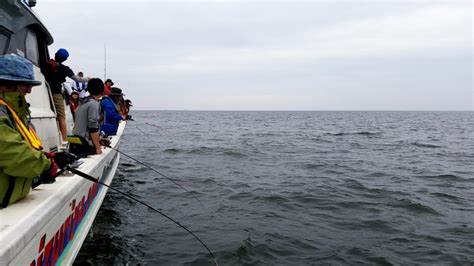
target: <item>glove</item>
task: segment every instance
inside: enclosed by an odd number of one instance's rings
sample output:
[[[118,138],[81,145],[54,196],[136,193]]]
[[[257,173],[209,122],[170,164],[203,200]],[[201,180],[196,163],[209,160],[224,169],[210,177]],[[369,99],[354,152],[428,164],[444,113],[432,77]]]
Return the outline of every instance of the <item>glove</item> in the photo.
[[[73,154],[66,152],[58,152],[56,153],[55,154],[54,159],[59,168],[63,169],[64,167],[73,163],[77,160],[77,156]]]
[[[41,174],[41,176],[43,183],[53,183],[55,182],[55,178],[58,171],[58,167],[53,158],[51,158],[51,166],[45,171]]]
[[[73,154],[65,152],[55,152],[57,153],[51,152],[46,152],[45,155],[49,158],[56,163],[58,168],[62,169],[66,166],[70,164],[71,164],[77,160],[77,156],[76,156]]]

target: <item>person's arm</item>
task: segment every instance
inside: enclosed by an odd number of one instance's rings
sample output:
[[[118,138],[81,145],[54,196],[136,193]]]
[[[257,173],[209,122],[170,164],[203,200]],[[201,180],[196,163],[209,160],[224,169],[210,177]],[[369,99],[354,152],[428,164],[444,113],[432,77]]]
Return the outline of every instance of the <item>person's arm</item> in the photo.
[[[86,77],[82,77],[82,78],[74,74],[75,75],[69,76],[69,77],[75,81],[78,82],[88,82],[90,78]]]
[[[88,126],[87,124],[89,135],[90,133],[91,138],[96,150],[96,154],[100,154],[102,153],[101,146],[99,142],[99,103],[95,104],[97,105],[92,105],[88,111]]]
[[[51,167],[51,161],[45,156],[43,152],[34,150],[28,146],[28,144],[23,140],[18,132],[8,125],[11,124],[7,122],[8,118],[0,119],[0,168],[3,169],[4,173],[11,176],[31,178],[38,176]]]
[[[97,132],[91,133],[90,134],[91,138],[96,150],[96,154],[102,154],[102,150],[101,145],[99,141],[100,139],[98,130]]]
[[[69,67],[65,66],[64,67],[64,71],[66,72],[66,76],[70,78],[76,82],[88,82],[89,80],[89,78],[84,77],[82,78],[76,75]]]

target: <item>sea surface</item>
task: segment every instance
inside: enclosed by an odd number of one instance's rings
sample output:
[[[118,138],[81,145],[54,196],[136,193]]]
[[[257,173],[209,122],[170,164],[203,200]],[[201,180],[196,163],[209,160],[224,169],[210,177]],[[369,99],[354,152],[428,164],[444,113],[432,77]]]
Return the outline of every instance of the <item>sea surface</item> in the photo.
[[[373,265],[412,264],[437,265],[474,265],[474,112],[265,112],[135,111],[124,133],[121,145],[122,152],[149,165],[170,178],[173,182],[129,158],[122,155],[113,186],[150,204],[190,229],[208,245],[221,265],[341,265],[352,264]],[[160,215],[109,190],[91,231],[76,260],[76,265],[214,265],[205,248],[187,232]]]

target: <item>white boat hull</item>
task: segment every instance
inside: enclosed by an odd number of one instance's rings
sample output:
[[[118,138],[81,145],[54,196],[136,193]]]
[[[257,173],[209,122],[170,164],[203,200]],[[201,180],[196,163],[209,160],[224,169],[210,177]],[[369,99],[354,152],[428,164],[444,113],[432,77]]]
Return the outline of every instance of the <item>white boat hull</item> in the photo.
[[[94,183],[76,175],[58,176],[55,183],[42,185],[32,190],[26,198],[0,211],[0,261],[0,265],[67,265],[72,264],[89,232],[98,211],[107,192],[107,187]],[[119,152],[107,148],[102,155],[96,155],[89,158],[81,159],[84,163],[76,169],[92,176],[99,178],[102,183],[111,184],[119,162]],[[124,121],[120,125],[118,135],[112,138],[112,147],[118,147],[119,141],[125,125]]]

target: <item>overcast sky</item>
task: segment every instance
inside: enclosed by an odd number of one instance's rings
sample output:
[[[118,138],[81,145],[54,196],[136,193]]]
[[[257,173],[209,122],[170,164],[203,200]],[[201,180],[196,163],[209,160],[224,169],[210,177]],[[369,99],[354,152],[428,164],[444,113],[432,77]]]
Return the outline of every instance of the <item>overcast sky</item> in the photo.
[[[473,110],[473,4],[469,1],[284,1],[215,1],[211,2],[189,1],[170,2],[156,1],[115,1],[39,0],[35,10],[54,36],[56,42],[49,48],[52,55],[60,46],[69,50],[70,58],[66,63],[76,72],[83,71],[86,76],[104,78],[104,43],[107,47],[107,76],[131,98],[136,109],[177,110]]]

